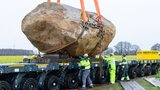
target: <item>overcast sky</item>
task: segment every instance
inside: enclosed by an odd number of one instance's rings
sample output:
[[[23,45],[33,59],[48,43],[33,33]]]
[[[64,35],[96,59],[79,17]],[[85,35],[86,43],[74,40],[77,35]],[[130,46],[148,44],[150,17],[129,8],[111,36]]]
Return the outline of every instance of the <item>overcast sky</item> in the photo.
[[[132,43],[132,44],[136,44],[140,46],[142,50],[143,49],[150,49],[151,46],[156,43],[160,43],[160,0],[99,0],[100,7],[101,9],[102,15],[112,22],[116,27],[116,35],[111,44],[109,45],[112,47],[120,41],[128,41]],[[32,10],[39,4],[44,2],[48,0],[1,0],[0,7],[0,48],[9,48],[30,49],[35,49],[32,45],[21,31],[21,22],[24,16],[30,12]],[[61,0],[62,3],[73,6],[79,8],[80,8],[79,0]],[[95,12],[95,10],[93,0],[85,0],[86,10]],[[53,0],[51,1],[55,1],[57,0]]]

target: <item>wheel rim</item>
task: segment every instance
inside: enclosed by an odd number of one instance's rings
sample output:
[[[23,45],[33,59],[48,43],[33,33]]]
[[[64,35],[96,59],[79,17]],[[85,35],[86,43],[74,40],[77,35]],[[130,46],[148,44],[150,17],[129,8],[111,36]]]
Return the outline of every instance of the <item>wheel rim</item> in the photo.
[[[136,76],[136,72],[134,70],[133,75],[132,77],[135,78]]]
[[[47,90],[59,90],[59,85],[60,87],[59,82],[59,81],[58,77],[57,77],[53,75],[52,75],[50,76],[46,79],[46,81],[45,86]]]
[[[54,81],[52,85],[55,87],[57,85],[56,81],[55,83]]]
[[[36,79],[32,78],[26,78],[28,79],[24,78],[21,83],[22,83],[20,87],[21,87],[22,90],[38,90],[38,83]]]
[[[78,79],[77,81],[74,74],[69,74],[68,77],[69,77],[68,80],[68,87],[69,89],[73,89],[78,87]]]
[[[73,79],[70,81],[74,84],[75,84],[75,80]]]

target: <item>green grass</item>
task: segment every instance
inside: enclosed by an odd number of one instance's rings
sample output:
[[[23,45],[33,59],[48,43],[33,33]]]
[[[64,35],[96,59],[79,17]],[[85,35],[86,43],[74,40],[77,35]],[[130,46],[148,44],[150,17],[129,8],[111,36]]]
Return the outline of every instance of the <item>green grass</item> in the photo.
[[[0,63],[8,63],[21,62],[23,61],[23,56],[0,56]],[[130,55],[126,56],[127,60],[136,60],[136,56],[134,55]],[[117,61],[121,61],[122,59],[123,58],[119,55],[115,56],[115,58]],[[29,57],[30,57],[30,56],[29,55]],[[160,56],[159,57],[160,59]]]
[[[160,90],[160,88],[158,87],[156,87],[151,84],[147,81],[143,79],[136,79],[135,81],[139,83],[141,86],[147,90]]]
[[[5,63],[13,63],[22,62],[23,60],[23,56],[0,56],[0,64]]]
[[[158,70],[158,74],[154,77],[159,78],[160,78],[160,67]]]
[[[126,56],[127,60],[136,60],[136,56],[134,55],[130,55]],[[122,56],[118,55],[116,56],[115,57],[115,58],[117,61],[122,60]]]

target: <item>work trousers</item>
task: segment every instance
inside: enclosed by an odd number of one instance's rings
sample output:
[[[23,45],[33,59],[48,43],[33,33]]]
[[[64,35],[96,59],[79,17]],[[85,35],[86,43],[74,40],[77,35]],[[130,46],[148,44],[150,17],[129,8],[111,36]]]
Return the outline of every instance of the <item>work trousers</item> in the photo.
[[[125,79],[128,75],[128,69],[127,68],[123,68],[122,73],[122,77],[125,77]]]
[[[90,78],[90,69],[86,69],[82,70],[82,87],[86,87],[86,79],[89,85],[93,85],[93,84]]]
[[[113,84],[115,83],[115,78],[116,70],[110,69],[109,68],[110,79],[110,83]]]

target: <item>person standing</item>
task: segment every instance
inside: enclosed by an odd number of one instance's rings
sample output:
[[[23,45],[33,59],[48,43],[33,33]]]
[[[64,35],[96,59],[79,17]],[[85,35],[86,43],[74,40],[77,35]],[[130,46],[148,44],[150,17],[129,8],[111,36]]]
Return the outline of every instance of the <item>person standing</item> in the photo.
[[[126,57],[126,55],[124,53],[122,56],[122,64],[121,62],[122,66],[122,75],[121,79],[123,82],[124,79],[129,80],[130,80],[129,76],[128,75],[128,63]]]
[[[82,71],[82,90],[86,90],[86,79],[89,84],[89,87],[92,88],[93,88],[93,84],[90,78],[90,62],[88,56],[88,54],[84,54],[83,57],[84,57],[80,62],[81,67]]]
[[[111,84],[115,84],[116,72],[116,65],[114,55],[113,53],[110,53],[110,57],[107,58],[108,60],[107,59],[109,67],[110,81]]]

